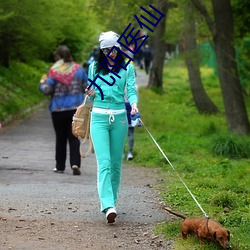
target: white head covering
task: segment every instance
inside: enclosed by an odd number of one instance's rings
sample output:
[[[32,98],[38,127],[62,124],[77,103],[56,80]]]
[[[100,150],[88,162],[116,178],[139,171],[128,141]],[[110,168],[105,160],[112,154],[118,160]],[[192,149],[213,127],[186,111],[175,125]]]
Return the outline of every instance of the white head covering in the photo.
[[[100,49],[108,48],[111,47],[115,46],[121,48],[119,43],[116,41],[119,39],[119,35],[116,33],[112,31],[107,31],[109,32],[104,32],[100,34],[99,39],[100,45]]]

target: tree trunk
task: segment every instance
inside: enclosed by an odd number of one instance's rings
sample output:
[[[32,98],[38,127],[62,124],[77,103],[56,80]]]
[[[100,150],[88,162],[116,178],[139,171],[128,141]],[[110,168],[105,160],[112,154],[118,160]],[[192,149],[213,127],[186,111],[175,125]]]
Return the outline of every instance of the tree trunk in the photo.
[[[219,112],[216,106],[211,100],[207,94],[202,83],[200,72],[200,58],[196,46],[196,35],[195,18],[189,14],[193,11],[192,6],[187,6],[188,10],[186,13],[185,24],[185,49],[186,61],[188,72],[190,85],[193,98],[197,108],[200,113],[206,113],[210,114]]]
[[[165,57],[166,49],[166,45],[163,37],[164,37],[165,30],[166,24],[166,19],[168,8],[168,1],[166,0],[157,0],[157,5],[156,9],[158,10],[166,16],[161,19],[161,20],[157,26],[154,32],[155,32],[153,40],[153,57],[152,66],[150,70],[149,80],[148,84],[148,88],[156,87],[160,89],[163,89],[163,69]]]
[[[215,26],[216,32],[214,36],[214,42],[217,61],[218,67],[218,73],[221,85],[226,117],[229,131],[234,132],[238,134],[246,134],[250,133],[250,126],[249,122],[242,89],[240,83],[237,68],[235,50],[234,46],[233,27],[233,20],[232,9],[230,4],[230,0],[212,0],[213,8],[215,19]]]

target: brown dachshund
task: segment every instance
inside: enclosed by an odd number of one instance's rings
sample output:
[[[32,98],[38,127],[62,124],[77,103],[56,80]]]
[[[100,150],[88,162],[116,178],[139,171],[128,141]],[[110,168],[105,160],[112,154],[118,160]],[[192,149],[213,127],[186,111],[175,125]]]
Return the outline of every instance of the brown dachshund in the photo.
[[[210,241],[215,241],[219,243],[224,249],[231,249],[229,242],[230,238],[230,233],[227,229],[222,227],[222,226],[219,222],[212,220],[209,218],[187,218],[187,217],[183,215],[173,211],[165,207],[162,208],[164,209],[170,213],[183,219],[183,222],[181,227],[182,235],[184,239],[187,239],[187,235],[190,234],[196,235],[201,241],[207,240]]]

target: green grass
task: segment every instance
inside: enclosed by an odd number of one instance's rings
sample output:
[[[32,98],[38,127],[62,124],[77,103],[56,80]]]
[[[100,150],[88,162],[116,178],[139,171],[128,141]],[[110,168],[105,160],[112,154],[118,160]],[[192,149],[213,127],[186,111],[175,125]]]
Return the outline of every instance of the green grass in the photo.
[[[242,250],[250,249],[250,216],[249,209],[250,199],[249,195],[250,181],[250,145],[250,137],[233,135],[227,133],[227,128],[221,92],[218,80],[210,68],[201,68],[203,83],[208,94],[214,103],[218,106],[220,113],[216,115],[201,115],[197,110],[194,104],[189,86],[186,68],[181,60],[173,60],[164,68],[164,94],[144,88],[139,89],[140,102],[139,107],[142,119],[144,123],[172,164],[174,171],[146,131],[144,127],[136,128],[135,132],[134,165],[158,168],[164,181],[155,188],[160,190],[162,201],[173,209],[184,213],[190,217],[202,217],[203,214],[182,183],[180,178],[184,181],[207,214],[213,219],[218,221],[231,231],[231,241],[232,249]],[[168,239],[175,239],[175,248],[179,250],[184,249],[220,249],[213,243],[208,243],[201,248],[199,241],[191,236],[191,241],[185,242],[179,237],[181,220],[178,219],[172,222],[163,223],[156,226],[155,232],[162,234]],[[250,102],[247,98],[248,114],[250,111]]]
[[[36,61],[29,65],[19,62],[12,62],[9,69],[3,68],[5,67],[0,67],[0,122],[3,122],[11,115],[17,118],[20,117],[21,111],[32,107],[40,102],[46,98],[41,94],[38,89],[38,85],[42,74],[47,73],[48,67],[46,63]]]

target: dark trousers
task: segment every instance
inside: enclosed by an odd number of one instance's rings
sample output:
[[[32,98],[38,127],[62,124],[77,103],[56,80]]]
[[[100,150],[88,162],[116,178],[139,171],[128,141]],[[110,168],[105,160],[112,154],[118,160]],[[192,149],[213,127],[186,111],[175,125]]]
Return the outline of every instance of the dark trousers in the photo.
[[[66,167],[65,162],[66,164],[67,148],[67,141],[69,141],[69,146],[70,166],[76,165],[80,168],[81,160],[79,149],[80,143],[78,139],[72,133],[72,118],[76,110],[69,110],[71,111],[67,111],[53,112],[51,113],[52,117],[52,120],[56,136],[56,154],[55,152],[56,168],[59,170],[65,170]]]
[[[149,73],[150,65],[151,61],[149,60],[144,60],[145,70],[147,75]]]
[[[131,110],[131,106],[127,100],[125,103],[126,106],[127,116],[129,127],[128,130],[128,151],[132,153],[134,145],[134,127],[129,126],[132,125],[131,124],[131,118],[130,114]]]
[[[131,153],[133,152],[134,142],[134,127],[129,127],[128,130],[128,152],[132,152]]]

